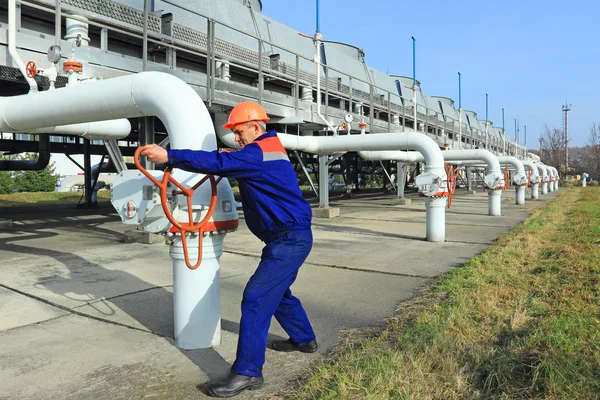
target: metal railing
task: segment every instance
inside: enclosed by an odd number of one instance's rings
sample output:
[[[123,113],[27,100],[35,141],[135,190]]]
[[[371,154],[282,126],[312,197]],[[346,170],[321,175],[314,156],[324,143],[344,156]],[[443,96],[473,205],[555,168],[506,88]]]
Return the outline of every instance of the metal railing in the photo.
[[[122,22],[117,26],[110,18],[59,2],[58,9],[50,7],[47,0],[20,1],[23,6],[54,14],[61,13],[63,17],[81,21],[97,28],[122,35],[140,41],[144,50],[151,46],[166,51],[165,64],[177,70],[176,54],[180,53],[192,58],[205,59],[205,101],[211,106],[217,99],[216,93],[219,80],[227,80],[223,73],[226,68],[240,76],[255,77],[251,85],[256,86],[256,100],[260,103],[265,102],[265,84],[279,88],[283,93],[293,97],[293,105],[297,116],[301,109],[302,99],[301,92],[303,88],[312,92],[316,90],[316,64],[314,59],[266,39],[221,22],[209,18],[190,9],[180,8],[206,21],[206,32],[196,31],[152,15],[152,30],[147,30],[149,14],[145,9],[142,24]],[[487,148],[495,152],[503,152],[503,149],[517,151],[520,147],[503,140],[440,112],[436,100],[435,109],[402,96],[395,90],[393,91],[323,63],[324,72],[321,77],[321,86],[323,93],[323,115],[327,118],[341,119],[344,113],[351,113],[362,118],[367,117],[364,111],[368,108],[369,131],[374,131],[387,124],[387,131],[405,130],[408,126],[418,130],[421,123],[423,133],[439,138],[453,148],[461,146]],[[241,36],[247,40],[255,40],[255,50],[226,41],[218,37],[217,33],[225,30]],[[460,123],[462,126],[461,144],[457,143]],[[161,32],[156,32],[156,18],[160,20]],[[413,121],[413,109],[417,106],[417,122]],[[63,13],[63,11],[81,14],[84,18]],[[308,65],[312,71],[301,68],[301,64]],[[142,55],[145,67],[148,53]],[[272,47],[270,52],[264,51],[267,46]],[[280,61],[282,57],[294,62]],[[199,64],[197,72],[204,72]],[[357,114],[354,105],[359,105]],[[102,37],[109,38],[104,31]],[[134,14],[140,10],[131,9]],[[105,42],[100,48],[107,47]]]

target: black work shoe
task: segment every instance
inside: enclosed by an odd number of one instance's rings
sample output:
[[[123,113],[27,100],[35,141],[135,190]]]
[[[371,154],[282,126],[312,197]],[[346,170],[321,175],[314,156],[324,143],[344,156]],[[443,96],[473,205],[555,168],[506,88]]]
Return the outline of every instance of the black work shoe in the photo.
[[[299,351],[305,353],[315,353],[318,349],[318,344],[316,339],[306,344],[301,346],[297,345],[290,339],[286,340],[276,340],[272,342],[272,349],[276,351],[285,352]]]
[[[254,390],[258,389],[263,385],[264,381],[263,377],[255,377],[236,374],[232,372],[225,380],[215,382],[211,382],[208,386],[207,394],[213,397],[218,397],[220,398],[236,396],[245,390]]]

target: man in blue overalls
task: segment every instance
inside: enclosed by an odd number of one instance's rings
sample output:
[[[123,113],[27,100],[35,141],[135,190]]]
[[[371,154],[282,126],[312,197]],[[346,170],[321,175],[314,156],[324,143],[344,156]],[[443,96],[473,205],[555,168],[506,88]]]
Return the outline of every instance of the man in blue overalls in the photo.
[[[231,369],[231,374],[224,380],[211,383],[208,387],[209,394],[216,397],[227,397],[234,396],[247,389],[257,389],[263,384],[262,369],[265,359],[266,344],[271,318],[275,317],[290,338],[273,342],[273,349],[279,351],[298,351],[309,353],[317,351],[318,347],[314,332],[300,301],[292,295],[290,288],[297,276],[298,271],[310,252],[313,240],[311,229],[312,212],[309,204],[303,197],[297,183],[296,174],[275,131],[266,132],[266,123],[269,119],[265,111],[259,104],[252,102],[243,102],[234,107],[224,128],[232,130],[242,150],[235,152],[176,150],[166,150],[154,144],[141,153],[156,164],[167,163],[171,166],[188,171],[234,178],[238,180],[246,223],[251,232],[265,243],[259,265],[244,290],[242,302],[242,313],[236,359]]]

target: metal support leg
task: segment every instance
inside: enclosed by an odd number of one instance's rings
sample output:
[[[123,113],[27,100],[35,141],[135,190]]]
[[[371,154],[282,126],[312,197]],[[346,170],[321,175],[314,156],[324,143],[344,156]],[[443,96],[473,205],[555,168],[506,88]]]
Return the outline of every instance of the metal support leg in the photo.
[[[84,171],[85,193],[85,203],[82,208],[91,208],[92,204],[92,189],[91,178],[91,143],[89,139],[84,139]]]
[[[155,137],[154,134],[154,117],[144,117],[139,119],[138,128],[139,143],[141,147],[142,146],[150,144],[154,144]],[[154,164],[145,158],[147,157],[142,157],[141,161],[141,165],[146,169],[154,169]]]
[[[525,192],[526,186],[524,185],[520,185],[522,186],[515,186],[516,198],[516,205],[521,205],[525,204]]]
[[[447,197],[425,197],[426,217],[426,240],[432,242],[445,242],[445,213],[447,202]]]
[[[489,215],[492,216],[501,216],[501,200],[502,190],[490,190],[488,191],[489,199]]]
[[[400,199],[404,198],[405,191],[406,177],[406,164],[402,162],[397,162],[397,197]]]
[[[466,167],[465,170],[466,170],[467,180],[467,189],[468,191],[472,191],[472,172],[471,167]]]
[[[319,208],[329,208],[329,201],[328,172],[328,155],[320,155],[319,158]]]
[[[316,189],[314,184],[298,152],[299,151],[294,150],[294,153],[299,162],[304,173],[308,180],[311,187],[317,198],[319,198],[319,194]]]
[[[539,198],[539,184],[537,183],[531,185],[531,199],[534,200]]]

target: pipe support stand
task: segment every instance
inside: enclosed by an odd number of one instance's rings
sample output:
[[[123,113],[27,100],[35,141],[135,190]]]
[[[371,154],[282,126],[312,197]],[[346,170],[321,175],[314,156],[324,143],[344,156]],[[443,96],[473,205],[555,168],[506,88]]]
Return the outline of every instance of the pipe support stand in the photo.
[[[447,204],[447,197],[425,197],[426,217],[426,240],[430,242],[445,242],[445,215]]]

